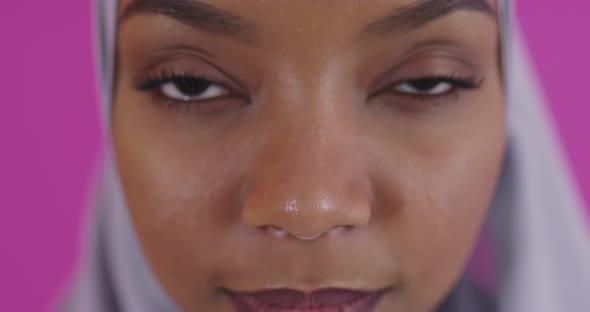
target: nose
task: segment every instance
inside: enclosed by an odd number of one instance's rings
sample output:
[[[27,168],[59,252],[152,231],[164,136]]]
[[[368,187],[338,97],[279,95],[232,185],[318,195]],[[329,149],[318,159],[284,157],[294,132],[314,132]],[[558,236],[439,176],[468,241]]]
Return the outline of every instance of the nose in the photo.
[[[335,235],[368,225],[371,215],[371,188],[357,140],[342,127],[331,126],[330,122],[309,127],[293,125],[285,121],[274,133],[258,156],[244,188],[242,200],[242,219],[248,225],[276,237],[290,236],[302,240],[312,240],[328,233]]]

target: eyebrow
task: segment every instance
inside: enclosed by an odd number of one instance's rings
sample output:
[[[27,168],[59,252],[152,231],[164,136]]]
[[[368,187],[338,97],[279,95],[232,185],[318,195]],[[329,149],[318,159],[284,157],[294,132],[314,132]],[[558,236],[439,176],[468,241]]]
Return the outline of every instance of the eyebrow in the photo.
[[[198,29],[204,30],[211,33],[221,35],[252,44],[258,42],[258,30],[255,24],[231,13],[201,1],[195,0],[135,0],[127,6],[119,18],[119,24],[132,16],[140,14],[155,14],[166,15]]]
[[[446,16],[458,11],[464,10],[480,12],[490,16],[496,19],[496,14],[494,9],[487,0],[422,0],[417,3],[400,9],[396,9],[392,14],[388,15],[366,25],[362,31],[363,37],[381,37],[397,30],[412,28],[418,28],[427,24],[435,20]]]
[[[256,24],[219,8],[199,0],[135,0],[127,6],[119,18],[119,24],[132,16],[142,14],[157,14],[166,15],[198,29],[221,35],[251,44],[256,44],[259,40],[259,30]],[[363,38],[382,37],[396,30],[421,27],[428,23],[461,10],[476,11],[484,13],[495,18],[495,11],[487,0],[421,0],[417,3],[402,8],[398,8],[391,14],[381,18],[366,25],[361,32]]]

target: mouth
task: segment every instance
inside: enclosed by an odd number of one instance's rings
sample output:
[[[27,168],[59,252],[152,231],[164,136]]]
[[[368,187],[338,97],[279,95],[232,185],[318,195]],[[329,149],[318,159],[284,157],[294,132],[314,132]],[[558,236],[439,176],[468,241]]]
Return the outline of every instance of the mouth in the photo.
[[[286,289],[267,290],[258,292],[250,292],[246,293],[234,292],[227,290],[225,292],[231,300],[235,308],[236,312],[257,312],[261,311],[270,312],[370,312],[374,310],[382,296],[391,289],[383,289],[375,291],[360,291],[347,289],[329,288],[306,293],[301,291]]]

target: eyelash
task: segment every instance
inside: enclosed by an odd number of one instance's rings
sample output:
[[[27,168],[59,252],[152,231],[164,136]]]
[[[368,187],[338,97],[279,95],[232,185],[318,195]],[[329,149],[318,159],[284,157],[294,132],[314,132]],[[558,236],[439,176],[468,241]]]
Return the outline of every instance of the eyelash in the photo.
[[[249,102],[248,96],[235,91],[230,87],[225,84],[217,82],[205,76],[199,75],[195,75],[186,71],[178,73],[164,70],[155,75],[151,74],[138,78],[134,82],[135,88],[140,91],[156,91],[162,103],[166,104],[167,108],[189,108],[222,98],[234,97]],[[478,89],[484,81],[475,77],[463,77],[453,74],[447,75],[428,75],[411,79],[406,79],[395,82],[380,90],[369,95],[369,99],[382,95],[387,94],[394,96],[400,96],[430,103],[434,105],[440,104],[440,101],[450,97],[456,97],[463,90],[471,90]],[[218,86],[226,89],[229,92],[227,96],[195,101],[185,101],[172,99],[160,93],[157,89],[163,85],[172,82],[177,82],[182,79],[187,78],[209,82],[213,86]],[[452,89],[450,91],[439,94],[416,94],[406,93],[395,90],[396,87],[403,84],[408,84],[427,81],[427,80],[450,84]]]
[[[137,90],[142,91],[146,91],[151,90],[157,88],[166,83],[173,82],[178,79],[187,78],[200,79],[209,80],[206,78],[201,76],[195,75],[185,71],[180,73],[169,72],[163,69],[161,72],[155,75],[153,74],[149,74],[139,78],[134,81],[134,85]]]
[[[166,105],[166,107],[171,109],[178,108],[191,108],[207,102],[211,102],[220,99],[233,97],[249,102],[249,98],[245,94],[238,92],[233,88],[224,83],[219,82],[207,76],[194,74],[188,71],[181,71],[183,72],[162,70],[161,72],[155,74],[151,73],[134,80],[133,84],[136,90],[141,91],[154,91],[156,92],[160,102]],[[207,82],[212,86],[218,86],[227,90],[228,95],[221,97],[196,101],[185,101],[173,99],[170,98],[161,93],[158,89],[162,86],[168,83],[174,82],[178,83],[181,79],[187,79],[201,80]]]
[[[389,93],[395,96],[399,96],[416,99],[421,101],[442,100],[448,97],[456,97],[462,90],[474,90],[480,88],[483,83],[483,79],[472,76],[462,76],[455,74],[450,74],[446,75],[427,75],[419,77],[401,80],[390,84],[386,87],[370,95],[369,98],[381,95],[384,93]],[[416,83],[420,81],[427,81],[425,80],[436,81],[440,83],[447,83],[451,85],[451,90],[438,95],[426,94],[415,94],[403,93],[395,90],[395,87],[407,83]]]

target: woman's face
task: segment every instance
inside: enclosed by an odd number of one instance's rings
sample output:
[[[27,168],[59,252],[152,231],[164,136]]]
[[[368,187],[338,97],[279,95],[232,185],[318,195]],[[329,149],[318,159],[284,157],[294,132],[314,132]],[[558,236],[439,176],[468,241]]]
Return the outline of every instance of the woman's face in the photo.
[[[117,162],[132,219],[148,262],[165,291],[186,311],[232,311],[243,302],[246,312],[269,307],[294,293],[277,291],[251,297],[244,293],[286,289],[307,292],[321,289],[367,291],[367,296],[348,311],[394,311],[431,312],[448,292],[464,268],[495,186],[504,149],[504,108],[498,60],[498,38],[495,3],[482,0],[370,0],[280,0],[272,1],[122,0],[119,11],[117,77],[112,124]],[[307,297],[306,301],[336,300],[335,290],[332,295]]]

